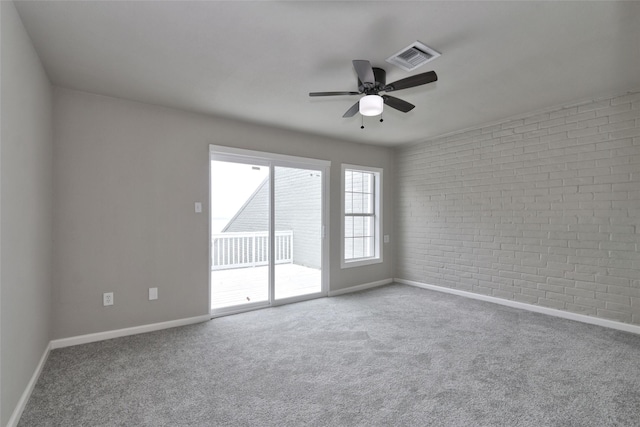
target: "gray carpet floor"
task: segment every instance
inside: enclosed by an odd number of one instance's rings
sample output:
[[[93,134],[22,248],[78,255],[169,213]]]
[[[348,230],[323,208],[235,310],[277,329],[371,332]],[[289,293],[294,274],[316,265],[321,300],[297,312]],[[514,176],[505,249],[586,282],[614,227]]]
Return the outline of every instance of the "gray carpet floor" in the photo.
[[[640,426],[640,336],[398,284],[367,291],[300,303],[215,319],[204,323],[52,351],[18,426],[547,426]]]

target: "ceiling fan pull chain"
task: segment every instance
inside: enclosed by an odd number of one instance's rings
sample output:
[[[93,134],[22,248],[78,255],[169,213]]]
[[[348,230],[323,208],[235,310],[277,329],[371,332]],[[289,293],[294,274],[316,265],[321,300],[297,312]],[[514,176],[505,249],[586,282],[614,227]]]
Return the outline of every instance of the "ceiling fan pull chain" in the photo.
[[[380,120],[379,120],[382,124],[383,120],[383,115],[381,112],[380,116]]]
[[[364,129],[364,117],[365,116],[361,115],[361,129]]]

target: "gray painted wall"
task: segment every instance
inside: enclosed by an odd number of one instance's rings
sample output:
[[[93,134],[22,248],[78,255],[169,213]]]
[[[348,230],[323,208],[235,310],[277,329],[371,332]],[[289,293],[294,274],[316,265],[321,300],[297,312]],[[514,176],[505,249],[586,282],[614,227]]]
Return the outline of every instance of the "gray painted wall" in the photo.
[[[52,194],[52,104],[50,83],[12,2],[2,1],[0,5],[1,23],[1,86],[0,211],[0,326],[1,330],[0,349],[0,425],[6,425],[48,345],[50,338],[51,306]]]
[[[640,324],[640,92],[545,112],[402,148],[397,151],[397,227],[399,238],[396,277],[629,323]]]
[[[54,89],[54,237],[56,245],[54,260],[53,336],[59,338],[208,314],[209,250],[208,200],[209,186],[209,144],[213,144],[332,161],[330,183],[330,289],[335,290],[394,277],[394,261],[389,252],[381,264],[347,269],[340,269],[340,162],[382,167],[385,171],[385,194],[393,194],[393,151],[388,148],[362,145],[180,111],[60,88]],[[393,212],[391,203],[385,203],[383,232],[392,236]],[[102,292],[115,291],[115,306],[101,307]],[[148,287],[159,287],[159,300],[148,302]],[[194,201],[203,201],[203,214],[194,214]],[[393,248],[390,242],[384,249]]]
[[[320,268],[322,243],[321,238],[322,214],[322,186],[320,173],[316,171],[276,167],[275,172],[275,225],[276,231],[293,230],[293,263],[313,268]],[[268,181],[266,181],[226,227],[225,232],[268,231],[269,190]]]

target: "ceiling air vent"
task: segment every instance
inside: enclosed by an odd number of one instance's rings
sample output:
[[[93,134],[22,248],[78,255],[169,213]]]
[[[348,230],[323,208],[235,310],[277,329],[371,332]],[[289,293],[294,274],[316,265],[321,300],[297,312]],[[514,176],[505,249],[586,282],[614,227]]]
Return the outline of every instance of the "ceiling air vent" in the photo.
[[[433,60],[440,56],[440,53],[417,41],[408,46],[390,57],[386,59],[387,62],[397,66],[407,71],[412,71],[432,60]]]

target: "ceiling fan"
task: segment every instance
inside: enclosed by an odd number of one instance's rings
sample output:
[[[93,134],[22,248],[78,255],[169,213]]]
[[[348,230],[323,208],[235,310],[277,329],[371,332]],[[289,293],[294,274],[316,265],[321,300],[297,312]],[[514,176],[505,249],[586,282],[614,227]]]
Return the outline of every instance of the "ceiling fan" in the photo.
[[[386,73],[384,69],[372,67],[370,62],[366,60],[352,60],[358,79],[358,91],[324,92],[312,92],[308,95],[312,97],[327,96],[358,95],[365,95],[343,114],[343,118],[353,117],[358,111],[365,116],[373,116],[381,114],[383,109],[383,104],[405,113],[411,111],[415,105],[395,97],[386,94],[380,95],[379,92],[390,92],[422,85],[437,81],[438,77],[434,71],[431,71],[402,79],[386,85]]]

